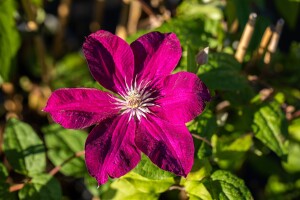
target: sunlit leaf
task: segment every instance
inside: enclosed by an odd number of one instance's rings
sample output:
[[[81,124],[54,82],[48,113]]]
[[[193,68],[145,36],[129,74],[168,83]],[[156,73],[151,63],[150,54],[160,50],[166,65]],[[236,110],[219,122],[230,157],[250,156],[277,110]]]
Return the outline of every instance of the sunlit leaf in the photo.
[[[167,171],[165,171],[154,165],[146,155],[142,154],[142,156],[141,160],[134,170],[132,171],[146,178],[155,180],[166,179],[164,178],[174,177],[175,175]]]
[[[9,162],[15,171],[22,174],[27,175],[31,175],[39,173],[45,171],[46,161],[45,148],[43,143],[36,133],[31,127],[31,126],[27,124],[16,119],[10,119],[7,124],[4,134],[4,144],[3,146],[4,152]]]
[[[51,161],[55,166],[60,165],[66,160],[71,157],[76,153],[84,150],[84,146],[87,135],[85,131],[65,129],[60,126],[55,124],[49,126],[42,129],[42,130],[45,135],[45,140],[48,151],[48,156]],[[79,156],[81,157],[74,158],[65,164],[59,171],[68,176],[83,177],[87,171],[86,172],[86,168],[83,156]]]
[[[213,138],[212,137],[213,152],[214,157],[219,166],[223,169],[236,169],[240,168],[245,158],[246,152],[251,148],[252,144],[252,136],[253,135],[249,134],[247,135],[243,135],[237,138],[232,139],[228,137],[217,137],[215,134]]]
[[[122,179],[126,179],[132,186],[138,190],[145,193],[161,193],[167,190],[171,185],[175,183],[174,179],[171,177],[157,180],[151,179],[146,178],[134,172],[131,172],[122,177]]]
[[[254,117],[252,128],[256,138],[257,138],[273,151],[279,156],[285,160],[288,152],[288,142],[285,138],[287,135],[287,123],[284,115],[280,108],[280,105],[275,101],[274,101],[263,106],[257,111],[255,112]]]
[[[59,182],[52,176],[47,174],[40,174],[33,177],[30,182],[26,183],[24,187],[19,191],[18,195],[20,199],[21,200],[28,200],[26,199],[35,200],[42,200],[40,199],[47,200],[55,200],[60,199],[62,198],[62,194]]]

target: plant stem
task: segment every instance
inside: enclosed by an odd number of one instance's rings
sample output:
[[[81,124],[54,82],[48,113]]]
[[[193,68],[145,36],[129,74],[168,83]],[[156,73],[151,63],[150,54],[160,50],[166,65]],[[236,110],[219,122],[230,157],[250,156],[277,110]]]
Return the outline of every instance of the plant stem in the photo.
[[[53,176],[66,164],[73,159],[81,156],[85,154],[85,151],[81,151],[77,152],[73,155],[65,160],[62,164],[55,167],[49,172],[49,175]],[[14,192],[22,189],[25,185],[25,183],[20,183],[22,184],[17,184],[10,186],[9,191],[10,192]]]

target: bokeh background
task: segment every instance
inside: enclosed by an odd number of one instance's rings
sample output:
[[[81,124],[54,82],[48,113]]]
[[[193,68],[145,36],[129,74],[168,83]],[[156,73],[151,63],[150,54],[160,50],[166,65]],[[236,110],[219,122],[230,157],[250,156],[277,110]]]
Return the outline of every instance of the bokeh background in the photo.
[[[0,185],[0,199],[178,199],[300,199],[300,25],[300,0],[122,0],[0,0]],[[72,87],[91,87],[103,89],[91,76],[81,49],[86,36],[100,29],[110,31],[130,43],[141,35],[150,31],[175,32],[180,40],[183,50],[183,55],[176,71],[184,70],[196,73],[209,88],[213,98],[202,115],[193,121],[187,124],[194,138],[196,152],[193,173],[186,179],[175,177],[158,169],[144,156],[142,162],[132,174],[119,180],[111,180],[97,190],[97,184],[86,172],[83,154],[85,139],[90,129],[82,130],[67,130],[57,125],[42,111],[52,91],[59,88]],[[206,47],[210,47],[210,51],[207,63],[197,63],[197,54]]]

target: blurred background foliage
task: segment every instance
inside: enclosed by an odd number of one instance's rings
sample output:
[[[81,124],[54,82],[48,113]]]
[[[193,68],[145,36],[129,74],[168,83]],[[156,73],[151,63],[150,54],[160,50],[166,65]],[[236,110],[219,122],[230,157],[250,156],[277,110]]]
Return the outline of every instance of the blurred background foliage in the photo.
[[[0,160],[0,199],[189,199],[220,199],[224,200],[249,199],[276,199],[285,200],[300,199],[300,51],[299,24],[300,0],[294,0],[137,0],[30,0],[0,0]],[[185,178],[176,177],[172,174],[161,170],[150,162],[143,154],[142,161],[135,169],[120,179],[112,180],[97,189],[97,183],[86,171],[83,154],[85,140],[89,130],[67,130],[52,122],[48,116],[41,111],[53,89],[65,87],[92,87],[102,89],[92,78],[81,50],[82,44],[86,36],[99,29],[105,29],[131,42],[141,35],[150,31],[175,32],[180,40],[183,50],[183,55],[176,71],[184,70],[196,73],[208,86],[213,97],[203,114],[187,124],[195,143],[195,160],[192,172]],[[210,49],[208,62],[201,66],[196,61],[196,54],[208,45]]]

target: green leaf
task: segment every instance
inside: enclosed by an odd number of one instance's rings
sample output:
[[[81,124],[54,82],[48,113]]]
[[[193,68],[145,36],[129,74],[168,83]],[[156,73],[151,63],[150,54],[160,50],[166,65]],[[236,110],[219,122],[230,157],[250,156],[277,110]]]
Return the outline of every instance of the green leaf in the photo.
[[[164,178],[174,177],[175,175],[167,171],[165,171],[161,169],[152,163],[151,161],[146,155],[142,154],[141,160],[137,166],[132,171],[146,178],[155,180],[166,179]]]
[[[287,162],[282,162],[282,164],[284,168],[287,172],[292,173],[300,172],[300,156],[299,158],[300,152],[300,142],[296,142],[290,141],[289,145],[289,149]]]
[[[248,135],[238,136],[240,137],[231,139],[233,138],[222,136],[224,137],[217,137],[215,134],[212,138],[212,141],[214,157],[219,166],[223,169],[239,169],[243,163],[246,155],[246,152],[251,148],[252,144],[252,136],[253,135],[249,134]]]
[[[87,137],[87,133],[83,131],[77,130],[65,129],[57,124],[53,124],[42,129],[42,131],[45,135],[45,140],[48,151],[48,156],[52,163],[56,166],[60,165],[66,160],[72,156],[76,153],[84,150],[85,141]],[[83,177],[87,171],[85,164],[84,159],[81,155],[81,157],[74,158],[65,164],[60,170],[60,172],[67,176]]]
[[[236,199],[243,200],[252,200],[253,198],[249,190],[242,179],[239,178],[227,171],[221,170],[217,170],[210,177],[213,182],[204,182],[204,185],[208,186],[207,188],[210,192],[213,197],[213,199],[219,199],[238,200]]]
[[[84,83],[89,82],[94,80],[92,79],[85,60],[83,56],[81,54],[77,53],[72,53],[74,54],[69,54],[64,57],[63,58],[63,59],[58,62],[55,68],[55,76],[51,83],[51,85],[55,88],[70,87],[79,86],[83,86]],[[72,76],[70,76],[70,73],[72,73]]]
[[[188,194],[190,200],[196,199],[199,200],[211,200],[213,199],[211,195],[207,189],[204,184],[199,181],[187,181],[185,184],[185,190]]]
[[[155,193],[145,193],[140,191],[133,186],[128,180],[124,179],[121,178],[112,183],[111,186],[112,188],[118,190],[113,198],[115,200],[126,200],[139,199],[154,200],[158,199],[158,197],[159,195]]]
[[[10,185],[2,180],[1,178],[0,180],[0,199],[3,200],[1,199],[6,200],[12,200],[17,199],[16,194],[11,192],[9,192],[9,189]]]
[[[295,29],[299,16],[300,9],[299,2],[293,1],[287,1],[275,0],[275,4],[279,12],[283,17],[286,21],[288,25],[291,29]]]
[[[153,199],[158,199],[159,195],[159,193],[161,193],[167,190],[170,186],[174,184],[175,182],[173,178],[167,178],[159,180],[155,180],[146,178],[134,172],[131,172],[117,180],[112,183],[111,186],[112,188],[117,190],[117,192],[115,196],[114,195],[114,199],[141,199],[139,198],[152,200]]]
[[[19,191],[18,195],[20,199],[21,200],[28,200],[26,199],[35,200],[42,200],[40,199],[47,200],[57,200],[62,198],[62,195],[60,185],[58,181],[52,176],[47,174],[40,174],[33,177],[30,182],[26,183],[24,187]]]
[[[0,163],[0,180],[5,180],[8,176],[8,172],[5,166],[3,165],[5,164]]]
[[[233,56],[228,54],[222,53],[211,53],[208,60],[209,60],[208,64],[202,66],[199,70],[199,76],[203,82],[207,85],[210,90],[221,90],[232,91],[241,90],[245,89],[248,85],[246,77],[240,74],[241,64],[237,62]]]
[[[199,181],[206,177],[210,175],[212,170],[212,167],[207,159],[204,159],[200,160],[196,159],[195,158],[193,167],[191,171],[186,178],[187,181]],[[183,180],[185,179],[183,178],[182,178]]]
[[[0,2],[0,34],[0,64],[1,68],[0,73],[0,84],[4,81],[8,81],[14,71],[14,68],[12,67],[14,63],[14,59],[20,46],[20,39],[18,31],[16,27],[14,16],[14,15],[16,11],[16,2],[13,0],[3,0],[1,1]]]
[[[7,124],[4,134],[4,144],[3,146],[4,152],[9,162],[12,166],[15,171],[22,174],[27,175],[31,175],[39,173],[45,171],[46,161],[45,148],[43,143],[36,133],[31,127],[31,126],[27,124],[16,119],[10,119]]]
[[[300,118],[297,118],[293,120],[288,127],[289,134],[293,139],[298,141],[299,143],[300,141]]]
[[[263,106],[257,111],[255,112],[254,117],[252,128],[256,138],[257,138],[264,144],[273,151],[280,157],[285,160],[288,152],[288,141],[284,139],[287,135],[287,123],[284,115],[280,108],[280,104],[275,101],[272,102],[267,104]]]
[[[209,141],[210,141],[212,135],[216,132],[218,127],[217,126],[216,119],[212,112],[208,109],[207,108],[204,112],[190,123],[188,123],[188,127],[191,133],[196,134],[204,138]],[[201,141],[198,151],[197,150],[197,155],[199,159],[202,159],[211,155],[212,153],[212,149],[210,145],[203,141]]]
[[[187,47],[187,71],[189,72],[196,73],[198,69],[196,62],[196,52],[189,44]]]
[[[122,179],[126,179],[133,187],[141,192],[146,193],[161,193],[165,191],[172,185],[175,183],[174,179],[171,177],[157,180],[151,179],[146,178],[134,172],[131,172],[122,177]]]

